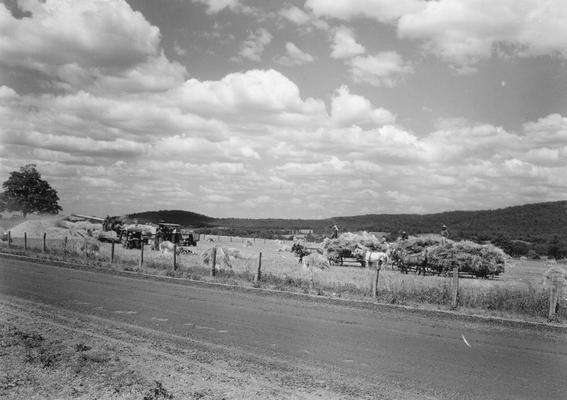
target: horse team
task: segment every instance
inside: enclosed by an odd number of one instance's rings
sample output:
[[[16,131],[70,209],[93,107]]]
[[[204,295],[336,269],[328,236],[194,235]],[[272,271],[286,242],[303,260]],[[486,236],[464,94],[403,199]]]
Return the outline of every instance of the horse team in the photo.
[[[428,262],[427,251],[415,254],[406,253],[403,249],[389,247],[384,251],[376,251],[363,246],[359,244],[354,250],[342,249],[323,249],[319,247],[309,247],[299,241],[292,245],[291,249],[299,258],[299,263],[303,262],[304,257],[315,253],[325,256],[331,265],[343,265],[345,259],[354,259],[364,267],[376,267],[380,268],[389,265],[394,269],[406,274],[410,271],[414,271],[419,275],[425,275]]]

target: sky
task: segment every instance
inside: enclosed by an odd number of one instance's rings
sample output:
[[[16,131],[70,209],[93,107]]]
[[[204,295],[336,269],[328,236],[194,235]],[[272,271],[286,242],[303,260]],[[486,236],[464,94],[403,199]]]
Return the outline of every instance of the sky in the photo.
[[[215,217],[276,218],[320,218],[363,214],[432,213],[455,210],[483,210],[567,198],[567,3],[563,0],[309,0],[287,1],[243,0],[4,0],[0,5],[0,182],[24,165],[32,163],[58,193],[64,214],[116,215],[148,210],[183,209]]]

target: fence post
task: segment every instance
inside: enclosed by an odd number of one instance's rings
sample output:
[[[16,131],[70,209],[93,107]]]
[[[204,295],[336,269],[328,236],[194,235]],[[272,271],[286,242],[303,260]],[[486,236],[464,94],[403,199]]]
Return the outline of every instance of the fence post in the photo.
[[[111,243],[111,263],[115,262],[114,261],[115,248],[115,244],[114,239]]]
[[[313,267],[312,265],[309,266],[310,274],[310,280],[309,287],[312,291],[315,287],[314,278],[314,274]]]
[[[87,237],[85,237],[84,240],[84,252],[85,260],[89,259],[88,258],[87,243]]]
[[[8,231],[8,248],[12,247],[11,246],[11,233],[12,232]]]
[[[215,245],[211,250],[211,256],[209,260],[209,264],[211,269],[210,274],[212,277],[216,276],[216,258],[217,248]]]
[[[451,309],[455,310],[457,307],[458,298],[459,280],[458,271],[459,271],[458,267],[454,267],[453,269],[452,288],[452,296]]]
[[[175,271],[177,267],[176,263],[177,253],[177,246],[175,243],[173,246],[173,271]]]
[[[24,250],[27,251],[27,232],[24,232]]]
[[[379,278],[380,266],[378,265],[377,264],[376,271],[373,281],[372,292],[373,298],[377,298],[378,286]]]
[[[43,237],[43,253],[45,253],[47,249],[46,248],[46,232],[44,232]]]
[[[63,252],[65,255],[67,251],[66,247],[67,249],[68,240],[67,236],[64,237],[63,246]]]
[[[261,279],[261,274],[262,256],[262,252],[259,252],[258,266],[254,280],[254,282],[258,283]]]
[[[139,265],[140,269],[143,265],[144,249],[144,244],[143,240],[141,240],[140,245],[140,250],[141,248],[140,254]]]
[[[551,285],[549,289],[549,310],[548,321],[552,321],[556,319],[555,310],[556,312],[557,298],[557,289],[555,285]]]

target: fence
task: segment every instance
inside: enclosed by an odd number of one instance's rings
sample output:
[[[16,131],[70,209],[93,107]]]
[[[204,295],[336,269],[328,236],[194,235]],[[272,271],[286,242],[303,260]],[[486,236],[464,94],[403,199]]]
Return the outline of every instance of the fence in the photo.
[[[52,238],[43,234],[32,236],[26,234],[22,237],[10,237],[10,241],[1,242],[4,248],[9,246],[17,251],[22,250],[82,263],[106,263],[111,268],[142,271],[155,274],[267,287],[278,289],[317,293],[342,297],[371,297],[390,303],[425,303],[445,305],[455,309],[465,304],[470,309],[479,306],[495,309],[505,308],[510,311],[545,316],[552,305],[546,301],[542,312],[541,299],[549,299],[548,292],[526,290],[506,291],[485,280],[460,279],[457,270],[448,277],[404,275],[387,268],[381,270],[351,266],[341,267],[337,266],[324,270],[304,268],[295,255],[283,248],[291,247],[292,241],[277,241],[266,239],[202,235],[197,247],[183,248],[190,250],[190,254],[161,253],[146,246],[142,249],[124,249],[121,244],[101,243],[92,238]],[[215,257],[214,264],[203,264],[201,257],[202,252],[212,248],[221,248],[233,252],[230,270]],[[505,296],[514,296],[517,300],[509,301]],[[554,314],[566,315],[563,309]],[[556,295],[551,301],[558,302]]]

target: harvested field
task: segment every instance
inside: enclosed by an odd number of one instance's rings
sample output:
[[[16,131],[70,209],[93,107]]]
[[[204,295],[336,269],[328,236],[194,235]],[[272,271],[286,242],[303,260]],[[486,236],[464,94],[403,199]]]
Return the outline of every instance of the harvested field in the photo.
[[[262,253],[262,287],[348,298],[371,298],[372,281],[375,277],[375,271],[351,264],[346,266],[332,266],[326,271],[313,270],[314,289],[310,289],[311,272],[305,269],[292,252],[279,251],[283,245],[292,244],[287,242],[258,239],[251,239],[253,246],[247,246],[246,238],[210,236],[202,236],[197,246],[189,248],[194,254],[176,256],[177,269],[173,271],[173,255],[151,251],[146,245],[143,266],[139,267],[140,249],[124,249],[120,244],[115,246],[115,265],[110,266],[111,243],[100,243],[98,254],[85,254],[80,251],[84,239],[69,239],[65,248],[62,240],[52,239],[47,241],[48,256],[66,255],[67,259],[94,264],[103,264],[110,268],[209,281],[221,282],[238,285],[253,286],[260,253]],[[515,261],[507,263],[505,272],[495,279],[460,278],[459,303],[462,308],[472,313],[499,316],[506,316],[544,320],[546,315],[545,308],[547,293],[543,287],[543,274],[547,267],[544,261]],[[404,275],[388,266],[380,271],[378,290],[378,300],[383,302],[409,305],[428,308],[447,308],[450,303],[451,281],[449,277]],[[237,258],[231,257],[231,268],[224,267],[222,263],[217,266],[218,272],[217,277],[210,277],[209,265],[202,263],[200,254],[214,246],[221,246],[239,254]],[[42,239],[30,238],[27,247],[41,251],[43,244]],[[23,238],[14,238],[13,245],[23,248]],[[567,317],[567,307],[560,308],[561,317]],[[319,244],[308,244],[315,247]]]

